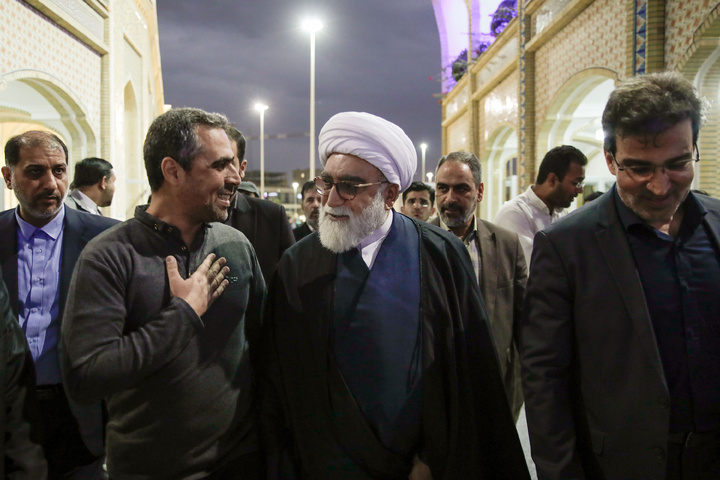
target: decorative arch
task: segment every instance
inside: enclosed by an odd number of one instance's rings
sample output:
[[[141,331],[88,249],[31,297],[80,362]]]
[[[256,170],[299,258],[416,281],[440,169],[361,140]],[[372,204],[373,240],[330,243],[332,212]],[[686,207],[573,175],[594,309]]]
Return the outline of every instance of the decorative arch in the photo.
[[[88,120],[88,109],[71,88],[55,77],[45,72],[32,69],[22,69],[9,72],[0,76],[0,142],[4,145],[10,137],[31,129],[47,130],[56,134],[64,140],[68,147],[71,165],[85,157],[97,155],[99,147],[97,128]],[[0,209],[11,208],[15,203],[14,195],[5,192],[0,197]],[[4,184],[0,190],[5,191]]]
[[[604,191],[614,183],[614,178],[607,169],[602,148],[603,141],[601,119],[606,102],[618,79],[617,72],[603,68],[590,68],[582,71],[567,80],[558,91],[549,106],[544,118],[539,126],[537,136],[537,157],[531,166],[526,166],[529,183],[533,183],[542,158],[548,150],[558,145],[567,144],[575,146],[585,153],[589,161],[586,171],[586,186],[583,193],[587,194],[593,191]]]
[[[698,141],[698,145],[702,160],[696,167],[696,173],[692,188],[702,189],[714,196],[720,196],[720,179],[718,154],[720,154],[720,140],[717,135],[720,128],[720,108],[717,103],[720,98],[720,22],[718,18],[720,10],[719,4],[708,16],[695,33],[693,42],[684,56],[682,63],[678,68],[681,73],[691,80],[698,90],[709,102],[705,123],[702,128]]]
[[[140,117],[138,97],[132,80],[128,80],[123,90],[123,103],[124,107],[123,126],[123,139],[116,139],[118,148],[123,149],[124,167],[124,197],[117,207],[123,207],[127,205],[123,213],[126,218],[132,218],[134,214],[134,205],[143,204],[146,195],[143,178],[142,152],[133,146],[142,145],[140,137],[141,133]]]
[[[21,84],[30,88],[32,92],[25,88],[20,88],[24,93],[20,110],[24,111],[31,122],[57,132],[67,141],[71,160],[78,161],[85,157],[98,154],[99,147],[97,130],[88,119],[88,109],[74,92],[59,79],[42,71],[30,69],[23,69],[10,72],[0,77],[0,122],[10,122],[15,121],[12,115],[4,114],[3,110],[17,108],[18,99],[13,94]]]
[[[483,180],[485,187],[484,196],[481,205],[481,217],[492,220],[500,206],[506,201],[520,193],[517,165],[518,151],[518,138],[516,126],[512,124],[503,122],[489,135],[480,160],[483,168]]]

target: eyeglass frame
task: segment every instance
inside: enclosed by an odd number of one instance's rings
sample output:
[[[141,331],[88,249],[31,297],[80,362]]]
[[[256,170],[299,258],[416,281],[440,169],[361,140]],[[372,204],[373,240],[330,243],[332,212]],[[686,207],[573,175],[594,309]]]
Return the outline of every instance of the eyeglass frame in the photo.
[[[406,200],[406,204],[408,202],[418,201],[420,205],[421,208],[430,208],[432,205],[430,201],[423,198],[414,198]],[[411,207],[415,207],[415,203],[411,203]]]
[[[646,180],[652,178],[658,169],[662,169],[662,173],[668,175],[672,175],[675,173],[682,173],[681,171],[673,172],[672,170],[668,173],[667,167],[674,163],[678,164],[683,163],[685,168],[692,163],[696,163],[700,161],[700,152],[697,143],[693,143],[693,148],[697,155],[696,157],[691,157],[690,159],[677,162],[666,163],[659,165],[648,165],[626,166],[620,165],[615,156],[614,152],[608,151],[616,165],[619,171],[627,171],[629,176],[636,176],[642,180]],[[651,172],[645,175],[635,172],[635,167],[646,168],[652,168]]]
[[[316,189],[319,194],[323,196],[329,196],[334,186],[337,193],[340,198],[346,201],[351,201],[360,193],[356,190],[360,188],[366,188],[374,185],[378,185],[389,182],[388,180],[384,180],[377,182],[359,184],[355,184],[349,181],[342,180],[337,182],[327,181],[320,176],[316,176],[313,181],[315,184]],[[340,188],[337,187],[338,184],[343,184],[351,186],[356,192],[349,198],[347,198],[340,193]],[[326,191],[317,184],[318,180],[324,184],[329,184],[330,186]]]

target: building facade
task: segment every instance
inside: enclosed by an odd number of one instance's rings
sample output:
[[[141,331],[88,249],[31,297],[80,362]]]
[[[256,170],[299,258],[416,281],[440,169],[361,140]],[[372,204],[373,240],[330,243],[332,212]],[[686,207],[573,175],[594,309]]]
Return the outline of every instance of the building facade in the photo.
[[[89,156],[102,157],[112,163],[117,177],[115,198],[105,214],[120,219],[132,217],[135,205],[145,202],[149,193],[142,157],[144,134],[152,120],[165,110],[164,104],[155,0],[0,0],[0,141],[3,145],[12,136],[30,129],[49,130],[64,139],[70,151],[70,174],[75,163]],[[3,185],[0,189],[0,209],[15,207],[15,197]]]
[[[671,70],[684,74],[710,102],[710,108],[698,144],[702,159],[696,166],[695,187],[720,197],[720,169],[718,140],[720,81],[720,37],[719,3],[715,0],[531,0],[517,2],[515,16],[487,48],[470,63],[466,73],[453,85],[449,85],[442,101],[442,130],[443,152],[466,149],[482,160],[485,191],[480,213],[481,217],[492,219],[500,206],[534,182],[540,160],[549,149],[560,144],[575,145],[589,158],[585,195],[593,191],[606,191],[614,182],[603,157],[601,117],[607,98],[617,82],[634,75]],[[456,32],[468,29],[468,13],[460,20]],[[437,17],[445,2],[434,0]],[[472,12],[473,2],[466,0],[466,5]]]

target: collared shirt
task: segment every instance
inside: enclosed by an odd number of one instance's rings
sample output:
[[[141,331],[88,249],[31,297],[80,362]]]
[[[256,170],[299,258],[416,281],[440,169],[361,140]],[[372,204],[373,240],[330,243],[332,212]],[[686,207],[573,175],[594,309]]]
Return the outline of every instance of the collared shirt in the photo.
[[[614,188],[613,193],[619,217],[626,232],[642,285],[670,395],[670,432],[707,431],[720,429],[720,315],[720,254],[703,219],[707,212],[691,192],[682,205],[684,215],[678,234],[674,238],[648,225],[624,204]]]
[[[72,190],[69,195],[70,198],[71,196],[82,209],[88,213],[98,215],[102,215],[102,214],[97,204],[85,194],[79,190]]]
[[[363,259],[369,269],[371,269],[377,256],[379,249],[389,232],[393,221],[393,212],[390,211],[384,223],[372,233],[363,239],[361,243],[356,247],[360,250]]]
[[[61,259],[65,211],[63,206],[55,217],[43,227],[37,228],[24,221],[19,214],[19,208],[14,212],[18,226],[17,232],[18,254],[18,293],[20,306],[19,315],[19,322],[25,334],[35,364],[37,385],[60,384],[62,380],[60,372],[57,348],[60,331],[58,321],[60,294],[59,290]]]
[[[480,241],[477,229],[476,220],[474,214],[470,227],[465,235],[461,240],[462,240],[469,253],[478,284],[480,284],[480,276],[482,269],[482,257],[479,240]],[[443,222],[441,217],[438,215],[438,220],[441,228],[445,230],[450,231],[449,227]]]
[[[494,223],[518,234],[525,256],[526,262],[529,266],[531,257],[534,237],[536,233],[546,228],[552,223],[568,214],[567,209],[556,209],[551,212],[548,207],[536,194],[531,186],[526,191],[502,205],[495,218]]]

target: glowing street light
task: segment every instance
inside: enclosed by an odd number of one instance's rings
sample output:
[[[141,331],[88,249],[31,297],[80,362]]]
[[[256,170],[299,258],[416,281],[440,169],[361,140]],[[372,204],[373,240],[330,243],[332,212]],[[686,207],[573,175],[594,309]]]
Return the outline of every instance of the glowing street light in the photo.
[[[298,209],[297,202],[297,192],[299,185],[299,183],[297,182],[293,182],[292,185],[294,192],[294,201],[295,213],[297,214]]]
[[[425,175],[425,162],[426,156],[427,144],[425,143],[420,144],[421,151],[422,165],[421,163],[422,168],[420,178],[422,182],[422,179]]]
[[[264,116],[265,112],[269,107],[266,105],[259,103],[255,105],[255,109],[260,113],[260,198],[265,198],[265,191],[264,172],[265,168],[264,161],[264,141],[265,137],[264,132]]]
[[[431,172],[427,172],[426,174],[428,181],[428,183],[432,183],[433,173]]]
[[[310,33],[310,122],[310,137],[309,160],[309,176],[310,180],[315,179],[315,35],[323,26],[320,20],[314,18],[304,20],[302,24],[303,29]]]

